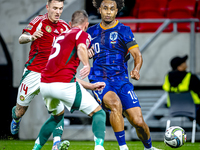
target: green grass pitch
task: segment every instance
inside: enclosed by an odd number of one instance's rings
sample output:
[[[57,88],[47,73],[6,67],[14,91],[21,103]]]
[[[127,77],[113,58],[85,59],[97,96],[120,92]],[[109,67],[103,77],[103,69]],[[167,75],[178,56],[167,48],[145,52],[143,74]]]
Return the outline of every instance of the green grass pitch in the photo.
[[[19,140],[0,140],[0,150],[32,150],[34,143],[34,141],[29,141],[23,140],[25,141]],[[70,145],[69,150],[93,150],[94,148],[94,142],[92,141],[70,141]],[[181,148],[177,148],[177,150],[200,150],[200,142],[197,142],[193,144],[189,142],[186,142]],[[129,150],[142,150],[144,149],[142,143],[139,141],[127,141],[127,144],[129,148]],[[105,149],[106,150],[120,150],[116,141],[105,141],[104,145]],[[164,142],[153,142],[153,146],[154,146],[160,149],[167,150],[173,150],[173,149],[165,145]],[[49,141],[43,146],[42,150],[51,150],[53,141]]]

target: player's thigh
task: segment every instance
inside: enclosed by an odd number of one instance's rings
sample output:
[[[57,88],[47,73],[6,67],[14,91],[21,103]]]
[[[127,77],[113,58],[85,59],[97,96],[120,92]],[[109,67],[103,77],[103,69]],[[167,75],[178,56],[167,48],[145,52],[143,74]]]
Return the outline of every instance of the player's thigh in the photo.
[[[104,95],[103,100],[103,102],[105,107],[111,110],[115,109],[119,109],[122,110],[122,106],[119,96],[113,91],[109,91]]]
[[[132,107],[134,108],[130,108],[124,111],[123,113],[124,115],[134,127],[138,127],[143,126],[145,122],[144,121],[141,109],[140,107]]]
[[[29,106],[30,103],[34,97],[34,96],[38,94],[40,90],[40,81],[41,75],[40,73],[28,70],[25,67],[24,71],[20,84],[19,88],[18,89],[17,99],[17,103],[22,106]]]
[[[93,91],[93,93],[96,99],[99,104],[103,104],[103,108],[104,107],[111,110],[111,109],[118,108],[122,107],[120,99],[116,93],[116,91],[110,84],[110,82],[102,80],[102,81],[98,81],[100,82],[105,82],[106,84],[105,88],[103,90],[99,91]],[[91,82],[94,83],[95,83],[95,82]],[[98,82],[97,80],[96,83],[97,82]]]
[[[51,113],[53,115],[57,115],[61,113],[64,109],[64,106],[60,99],[59,98],[61,97],[58,97],[60,91],[58,87],[60,87],[59,85],[50,83],[41,83],[40,86],[41,93],[43,97],[44,102],[50,114]]]
[[[81,94],[82,96],[79,110],[88,115],[90,115],[91,113],[95,113],[93,112],[100,110],[98,109],[99,105],[95,99],[82,85],[78,83],[81,91]]]

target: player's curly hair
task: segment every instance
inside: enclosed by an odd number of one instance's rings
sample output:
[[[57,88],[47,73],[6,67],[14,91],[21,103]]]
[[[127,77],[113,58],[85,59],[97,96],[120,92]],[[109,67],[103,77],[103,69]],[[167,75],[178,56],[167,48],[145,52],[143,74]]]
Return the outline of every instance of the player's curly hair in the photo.
[[[118,11],[120,11],[124,6],[124,0],[113,0],[111,1],[115,1],[117,5]],[[94,7],[98,9],[100,7],[103,0],[93,0],[93,2],[92,2]]]

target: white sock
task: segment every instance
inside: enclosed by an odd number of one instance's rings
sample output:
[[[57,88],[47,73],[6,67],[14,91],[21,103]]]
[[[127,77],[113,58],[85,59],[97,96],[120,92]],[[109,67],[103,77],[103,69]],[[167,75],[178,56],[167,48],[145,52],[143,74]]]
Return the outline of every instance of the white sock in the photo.
[[[57,142],[58,140],[60,143],[61,139],[59,136],[55,136],[53,139],[53,143]]]
[[[95,148],[95,150],[105,150],[103,146],[99,145],[96,145]]]
[[[127,145],[121,145],[123,146],[119,146],[120,150],[128,150],[128,149]]]

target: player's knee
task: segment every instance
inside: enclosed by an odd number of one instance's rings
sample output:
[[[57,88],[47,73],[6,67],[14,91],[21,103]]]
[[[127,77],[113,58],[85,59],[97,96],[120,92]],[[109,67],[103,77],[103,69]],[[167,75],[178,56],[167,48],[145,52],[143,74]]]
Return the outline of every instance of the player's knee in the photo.
[[[54,115],[56,116],[50,115],[53,117],[54,117],[56,123],[59,123],[62,119],[64,122],[64,113],[60,113],[59,115]]]
[[[106,114],[104,110],[102,109],[100,109],[100,110],[94,113],[93,116],[94,118],[95,114],[97,117],[97,115],[101,117],[101,118],[105,118],[106,116]]]
[[[104,110],[102,109],[96,112],[92,115],[93,123],[94,125],[94,123],[97,124],[101,124],[105,125],[106,118],[106,114]]]
[[[145,127],[145,123],[142,117],[138,117],[140,118],[134,119],[133,123],[135,128],[144,128]]]

